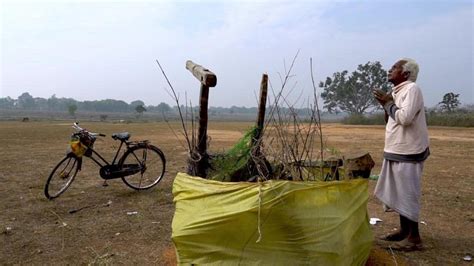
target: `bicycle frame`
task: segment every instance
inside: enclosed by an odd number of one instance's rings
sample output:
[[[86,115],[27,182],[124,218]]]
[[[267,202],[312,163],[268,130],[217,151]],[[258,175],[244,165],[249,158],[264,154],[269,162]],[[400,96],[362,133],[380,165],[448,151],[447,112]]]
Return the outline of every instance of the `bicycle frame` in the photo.
[[[136,141],[130,141],[117,137],[111,136],[115,140],[120,140],[120,144],[111,163],[98,152],[92,148],[97,136],[105,137],[105,134],[95,133],[91,133],[81,128],[76,123],[72,126],[79,132],[74,134],[77,135],[79,140],[86,139],[87,149],[84,153],[83,156],[77,157],[78,159],[78,169],[82,170],[82,157],[84,156],[89,158],[100,167],[99,174],[104,179],[109,179],[120,178],[137,173],[137,171],[143,171],[144,166],[138,157],[132,151],[132,153],[139,164],[129,164],[124,168],[122,168],[123,158],[130,150],[137,146],[150,144],[148,140]],[[118,158],[121,151],[124,144],[125,144],[126,148],[119,160]],[[95,153],[98,158],[93,157]],[[87,134],[84,136],[81,134]]]
[[[129,149],[129,143],[128,143],[125,141],[121,141],[120,145],[117,150],[113,159],[111,163],[108,161],[96,151],[92,148],[91,147],[87,148],[90,149],[92,153],[90,156],[85,156],[88,157],[99,166],[102,168],[102,167],[106,166],[115,165],[116,163],[116,161],[120,153],[122,147],[124,143],[126,144],[126,148]],[[100,161],[91,155],[95,154],[101,161]]]
[[[100,175],[103,179],[112,179],[119,178],[137,173],[144,170],[141,162],[135,165],[130,163],[126,168],[122,169],[121,164],[122,157],[119,160],[119,155],[123,145],[126,144],[126,149],[122,155],[122,156],[126,154],[129,150],[138,145],[150,143],[146,140],[142,141],[131,141],[121,140],[120,146],[119,146],[111,163],[105,159],[105,158],[92,148],[90,148],[91,154],[87,156],[100,167],[99,171]],[[140,161],[138,157],[132,152],[133,156],[139,161]],[[82,160],[81,158],[79,169],[81,169],[82,164]],[[95,154],[99,159],[96,158],[92,155]]]

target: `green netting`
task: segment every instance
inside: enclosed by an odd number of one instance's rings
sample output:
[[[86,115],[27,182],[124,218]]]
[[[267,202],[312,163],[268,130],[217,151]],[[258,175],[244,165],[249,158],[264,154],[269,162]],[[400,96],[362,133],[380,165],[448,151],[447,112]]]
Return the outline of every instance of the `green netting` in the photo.
[[[258,131],[257,127],[253,127],[248,130],[240,140],[228,151],[222,155],[218,155],[213,158],[210,163],[211,167],[211,171],[208,175],[210,180],[225,181],[231,181],[231,177],[235,175],[238,172],[245,172],[245,170],[248,166],[248,163],[251,158],[252,140],[256,135]]]

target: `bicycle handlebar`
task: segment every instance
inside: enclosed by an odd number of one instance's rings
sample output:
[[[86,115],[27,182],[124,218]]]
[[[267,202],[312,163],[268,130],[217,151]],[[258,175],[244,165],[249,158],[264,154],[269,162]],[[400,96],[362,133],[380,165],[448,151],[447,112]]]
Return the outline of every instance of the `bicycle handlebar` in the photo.
[[[84,129],[79,126],[77,122],[74,122],[72,127],[77,131],[84,131]]]
[[[90,132],[85,129],[81,128],[78,124],[77,122],[74,122],[72,127],[78,132],[83,132],[95,137],[98,136],[103,137],[107,136],[105,134],[99,133]]]

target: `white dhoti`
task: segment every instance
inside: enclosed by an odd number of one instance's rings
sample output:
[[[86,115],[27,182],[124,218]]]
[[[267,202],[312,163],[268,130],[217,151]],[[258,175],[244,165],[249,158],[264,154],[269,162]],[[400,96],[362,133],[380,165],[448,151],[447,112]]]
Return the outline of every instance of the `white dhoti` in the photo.
[[[423,167],[423,162],[401,162],[391,161],[384,159],[380,175],[374,192],[375,196],[381,200],[384,204],[401,215],[413,221],[418,222],[419,220],[421,189],[421,179]]]

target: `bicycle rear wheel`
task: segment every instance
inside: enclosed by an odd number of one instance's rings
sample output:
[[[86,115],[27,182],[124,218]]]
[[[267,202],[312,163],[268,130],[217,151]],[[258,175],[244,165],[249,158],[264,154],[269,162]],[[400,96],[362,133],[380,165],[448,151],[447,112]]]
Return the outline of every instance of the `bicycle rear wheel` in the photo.
[[[67,156],[60,161],[52,171],[48,178],[44,190],[45,197],[51,200],[59,196],[70,186],[74,179],[77,174],[79,167],[79,162],[77,158],[73,156]]]
[[[130,172],[130,175],[122,177],[123,182],[128,186],[134,189],[139,190],[149,189],[159,183],[164,175],[166,162],[165,156],[161,150],[155,146],[147,144],[138,145],[127,150],[122,157],[119,163],[119,167],[123,170]]]

